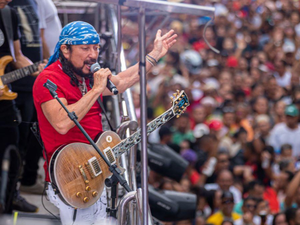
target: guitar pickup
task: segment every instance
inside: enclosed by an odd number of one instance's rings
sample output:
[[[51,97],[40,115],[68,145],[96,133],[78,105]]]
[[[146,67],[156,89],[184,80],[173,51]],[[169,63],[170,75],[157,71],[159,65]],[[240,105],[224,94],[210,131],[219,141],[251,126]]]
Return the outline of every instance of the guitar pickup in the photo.
[[[99,163],[96,157],[92,157],[92,158],[88,160],[89,168],[90,168],[89,171],[92,172],[92,175],[90,176],[95,177],[96,177],[102,173],[102,171]]]
[[[109,147],[105,149],[104,152],[104,153],[106,157],[109,161],[111,164],[115,164],[116,163],[116,159],[111,149],[111,147],[110,149]]]

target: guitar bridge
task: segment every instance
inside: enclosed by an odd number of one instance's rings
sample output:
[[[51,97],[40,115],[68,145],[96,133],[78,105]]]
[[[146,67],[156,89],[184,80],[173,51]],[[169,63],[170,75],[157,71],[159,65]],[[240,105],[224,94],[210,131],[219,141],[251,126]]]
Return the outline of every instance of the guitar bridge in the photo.
[[[106,148],[104,151],[104,153],[106,157],[109,161],[111,164],[115,164],[116,162],[115,156],[114,155],[111,149],[110,148]]]
[[[92,157],[92,158],[88,160],[89,167],[89,169],[90,167],[89,172],[92,172],[91,176],[94,177],[96,177],[102,173],[102,171],[99,163],[96,157]]]

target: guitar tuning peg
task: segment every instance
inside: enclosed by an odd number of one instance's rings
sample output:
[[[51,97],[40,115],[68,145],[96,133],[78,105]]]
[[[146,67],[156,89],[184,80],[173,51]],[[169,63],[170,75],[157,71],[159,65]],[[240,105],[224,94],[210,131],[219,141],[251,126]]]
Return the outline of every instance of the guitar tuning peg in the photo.
[[[177,94],[181,93],[179,92],[181,91],[177,90]]]
[[[171,96],[170,97],[170,98],[173,102],[173,97]]]
[[[184,97],[184,94],[182,94],[181,97]]]
[[[177,115],[176,118],[179,118],[180,116],[181,115]]]
[[[181,109],[185,110],[183,105],[181,108]]]
[[[185,106],[189,104],[187,103],[184,104]]]
[[[176,97],[177,97],[177,93],[173,93],[173,96]]]

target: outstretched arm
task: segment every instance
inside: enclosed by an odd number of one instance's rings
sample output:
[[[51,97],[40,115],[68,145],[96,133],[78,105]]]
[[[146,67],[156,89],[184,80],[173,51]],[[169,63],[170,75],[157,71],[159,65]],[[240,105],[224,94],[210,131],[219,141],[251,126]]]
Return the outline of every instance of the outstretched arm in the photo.
[[[299,189],[300,179],[300,173],[298,170],[298,173],[297,173],[289,184],[286,192],[285,205],[287,207],[291,207],[295,198],[297,191],[298,187]]]
[[[169,49],[170,48],[175,44],[176,40],[177,34],[174,34],[174,30],[171,30],[162,36],[161,33],[163,32],[160,30],[158,30],[154,42],[154,46],[153,50],[148,54],[152,57],[157,61],[167,53]],[[112,75],[111,80],[116,86],[121,93],[125,91],[128,88],[132,86],[139,81],[140,77],[139,76],[139,63],[138,63],[131,67],[130,66],[127,70],[120,72],[117,76],[113,76]],[[151,69],[152,65],[146,60],[146,72],[147,72]],[[113,94],[108,90],[105,90],[103,94],[104,95],[109,95]]]

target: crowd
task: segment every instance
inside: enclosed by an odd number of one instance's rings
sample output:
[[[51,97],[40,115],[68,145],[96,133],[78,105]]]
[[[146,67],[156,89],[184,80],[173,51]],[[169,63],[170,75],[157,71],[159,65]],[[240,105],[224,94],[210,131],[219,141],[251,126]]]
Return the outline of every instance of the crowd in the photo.
[[[169,26],[179,34],[177,43],[166,56],[148,75],[148,118],[153,119],[173,106],[170,97],[178,90],[184,90],[189,97],[190,105],[181,117],[172,120],[158,131],[149,137],[149,141],[168,145],[189,162],[189,166],[180,183],[175,182],[152,171],[150,172],[149,183],[156,188],[195,193],[198,198],[197,218],[193,221],[182,221],[175,224],[212,224],[216,225],[231,224],[252,224],[259,225],[300,224],[300,172],[300,129],[299,125],[300,95],[299,73],[300,45],[300,26],[299,1],[289,0],[216,0],[204,1],[191,0],[179,2],[203,5],[214,6],[216,10],[213,25],[208,27],[205,34],[207,41],[221,53],[216,53],[206,44],[202,35],[209,18],[186,15],[175,15]],[[133,33],[137,34],[137,30],[125,27],[134,25],[134,20],[126,19],[124,31],[125,40],[123,45],[129,62],[136,56],[133,49],[137,40],[130,38]],[[139,87],[132,89],[136,111],[139,117]]]

